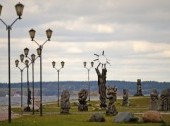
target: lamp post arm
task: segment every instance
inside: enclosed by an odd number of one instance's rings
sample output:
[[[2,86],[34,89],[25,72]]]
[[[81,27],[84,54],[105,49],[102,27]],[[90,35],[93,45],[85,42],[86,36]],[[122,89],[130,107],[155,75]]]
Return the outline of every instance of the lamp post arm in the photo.
[[[23,61],[22,63],[26,66],[26,65]]]
[[[58,70],[60,71],[63,67],[62,67]]]
[[[40,56],[37,56],[34,61],[35,62],[39,57]]]
[[[16,18],[13,23],[12,22],[10,26],[12,27],[17,20],[21,18]]]
[[[56,69],[58,71],[60,71],[60,69],[58,69],[55,67],[53,68]]]
[[[10,23],[12,24],[8,26],[0,17],[0,20],[6,27],[7,30],[8,28],[11,29],[14,24],[19,18],[16,18],[13,23]]]
[[[6,26],[7,29],[8,26],[0,17],[0,21]]]
[[[31,61],[28,66],[29,67],[32,63]]]
[[[27,57],[32,63],[32,59],[28,56]]]
[[[42,45],[42,49],[43,47],[49,40],[46,40]]]
[[[40,45],[37,41],[33,40],[39,47]]]
[[[85,68],[89,71],[89,70],[86,66]]]
[[[39,56],[36,57],[34,61],[28,56],[26,57],[31,61],[29,65],[30,67],[30,64],[34,63],[39,57]]]
[[[22,69],[21,68],[22,72],[26,67],[26,66]]]
[[[22,68],[21,69],[18,65],[18,70],[19,68],[21,72],[22,71],[26,68],[26,66]]]
[[[23,62],[21,63],[25,64],[25,68],[24,66],[23,71],[26,67],[27,69],[27,65]],[[32,64],[31,61],[28,65],[28,67]]]
[[[23,70],[18,66],[17,65],[18,69],[20,69],[21,72]]]
[[[58,69],[55,67],[54,67],[59,73],[60,71],[63,67],[62,67],[59,69]]]

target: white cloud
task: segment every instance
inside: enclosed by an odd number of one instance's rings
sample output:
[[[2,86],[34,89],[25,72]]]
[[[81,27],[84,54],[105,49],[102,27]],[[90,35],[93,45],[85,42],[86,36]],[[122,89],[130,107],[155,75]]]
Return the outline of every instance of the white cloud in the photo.
[[[168,76],[170,73],[170,59],[169,61],[170,55],[170,29],[169,25],[170,19],[169,15],[170,11],[169,5],[170,1],[152,0],[145,1],[127,0],[128,1],[120,0],[52,0],[41,0],[31,1],[20,0],[25,6],[22,20],[18,21],[13,27],[11,33],[11,51],[12,79],[14,82],[19,81],[19,75],[18,71],[15,67],[14,61],[19,57],[25,47],[29,48],[31,53],[36,53],[37,45],[30,40],[28,30],[32,28],[36,30],[36,39],[39,43],[43,43],[46,39],[45,30],[50,28],[54,31],[50,42],[45,45],[43,51],[43,81],[55,81],[55,76],[51,76],[53,73],[51,66],[51,61],[54,60],[59,61],[64,60],[66,64],[62,74],[62,80],[86,80],[87,71],[84,70],[82,62],[85,61],[89,62],[96,58],[93,54],[95,53],[100,54],[104,50],[107,57],[111,61],[111,66],[108,66],[108,79],[129,80],[136,80],[138,78],[142,78],[146,80],[170,81]],[[5,28],[1,22],[0,25],[0,64],[1,68],[0,73],[1,82],[7,82],[7,33]],[[16,14],[14,6],[19,1],[17,0],[10,1],[2,0],[3,9],[1,17],[9,24],[16,18]],[[91,75],[92,80],[97,80],[95,71],[93,69]],[[36,62],[36,72],[38,77],[39,71],[39,61]]]

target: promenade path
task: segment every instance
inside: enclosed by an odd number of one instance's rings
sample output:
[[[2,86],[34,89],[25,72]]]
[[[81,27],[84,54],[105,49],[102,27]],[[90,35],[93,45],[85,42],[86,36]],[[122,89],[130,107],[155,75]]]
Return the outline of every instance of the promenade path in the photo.
[[[0,121],[3,121],[8,120],[8,106],[0,106]],[[44,112],[44,114],[48,115],[59,114],[61,113],[59,112]],[[21,115],[16,113],[13,113],[12,111],[12,118],[16,118],[21,117]],[[165,115],[170,115],[170,114],[169,110],[168,112],[160,112],[160,114]],[[86,113],[81,113],[82,114],[91,114],[95,112],[84,112]],[[81,114],[79,113],[81,112],[72,112],[72,114]],[[139,115],[140,115],[144,114],[142,112],[140,113],[133,113]],[[30,115],[30,113],[23,113],[23,115]],[[130,108],[133,109],[141,109],[139,108]],[[38,108],[38,106],[34,107],[37,108]]]
[[[0,106],[0,121],[3,121],[8,120],[8,106]],[[19,116],[19,114],[16,114],[12,113],[11,117],[14,118],[20,117]]]

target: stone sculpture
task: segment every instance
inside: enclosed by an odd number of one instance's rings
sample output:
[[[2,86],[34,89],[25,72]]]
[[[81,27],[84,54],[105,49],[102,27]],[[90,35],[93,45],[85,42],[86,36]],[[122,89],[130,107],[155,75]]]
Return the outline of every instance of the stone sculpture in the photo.
[[[159,95],[156,89],[153,89],[150,95],[150,110],[158,110],[159,100]]]
[[[70,100],[69,102],[70,95],[68,90],[63,90],[63,91],[61,95],[61,108],[60,113],[68,114],[69,113],[70,105]]]
[[[127,106],[128,104],[128,90],[127,89],[123,89],[123,97],[122,106]]]
[[[88,105],[86,103],[88,102],[86,100],[88,96],[88,91],[85,89],[84,89],[80,90],[80,92],[78,94],[78,99],[79,103],[78,107],[78,111],[88,111]]]
[[[98,83],[99,91],[100,97],[99,95],[100,103],[100,107],[102,108],[106,108],[107,107],[106,102],[106,76],[107,70],[104,66],[104,68],[102,68],[102,73],[100,72],[98,68],[100,65],[100,63],[97,67],[96,69],[95,67],[96,72],[98,76]]]
[[[142,91],[141,83],[141,79],[137,79],[137,93],[133,96],[143,96]]]
[[[31,104],[31,91],[32,90],[28,89],[28,94],[27,103],[27,107],[24,108],[25,113],[26,112],[30,112],[31,110],[30,106]]]
[[[161,100],[160,106],[160,110],[163,111],[170,111],[170,89],[166,89],[162,91],[160,97],[160,102]]]
[[[118,113],[116,107],[115,108],[115,103],[117,99],[117,95],[116,91],[117,93],[117,88],[115,87],[108,87],[107,90],[107,98],[109,101],[108,106],[106,110],[106,114],[111,115],[116,115]]]

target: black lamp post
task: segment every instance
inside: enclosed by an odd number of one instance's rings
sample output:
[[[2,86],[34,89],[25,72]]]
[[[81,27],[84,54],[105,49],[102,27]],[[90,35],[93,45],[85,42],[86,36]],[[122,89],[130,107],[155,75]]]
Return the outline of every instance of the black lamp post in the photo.
[[[57,70],[58,74],[58,108],[59,106],[59,94],[60,96],[59,91],[59,73],[62,68],[64,68],[64,66],[65,62],[63,60],[61,63],[61,68],[57,69],[55,66],[56,62],[54,60],[52,63],[53,68],[55,68]]]
[[[28,65],[32,64],[32,90],[33,94],[32,92],[33,96],[32,94],[33,98],[32,97],[33,101],[33,107],[32,105],[33,109],[32,107],[33,112],[33,116],[35,114],[34,107],[34,64],[35,60],[39,57],[36,58],[36,55],[34,54],[31,55],[31,58],[28,56],[29,50],[30,49],[26,48],[24,50],[25,57],[29,59],[27,60],[30,60],[32,62]],[[30,93],[31,93],[30,89],[29,92]]]
[[[24,63],[24,54],[21,54],[20,57],[21,62],[25,64],[27,66],[25,66],[27,69],[27,104],[26,111],[30,111],[30,106],[29,108],[30,100],[30,94],[29,81],[29,61],[27,60],[26,59]],[[24,48],[24,52],[25,54],[25,50]],[[28,51],[29,51],[29,50],[28,49]],[[26,51],[26,53],[27,53],[27,52]]]
[[[40,58],[40,116],[44,115],[42,113],[42,52],[43,46],[44,46],[46,42],[50,41],[50,39],[52,35],[52,30],[50,29],[46,30],[46,32],[47,40],[41,45],[36,41],[34,40],[36,31],[34,29],[30,29],[32,30],[29,30],[29,34],[32,42],[33,41],[40,47],[37,49],[37,53]]]
[[[27,69],[27,94],[28,92],[27,96],[28,94],[27,101],[27,106],[26,111],[31,111],[30,106],[29,106],[31,103],[30,99],[31,101],[31,93],[29,85],[29,60],[25,60],[25,64]]]
[[[23,70],[27,67],[21,68],[17,65],[19,65],[19,60],[15,60],[15,64],[17,68],[18,67],[21,73],[21,114],[23,114]]]
[[[36,58],[35,54],[33,54],[31,55],[32,69],[32,81],[33,95],[33,109],[32,107],[33,111],[33,115],[34,115],[34,111],[35,113],[34,108],[34,63],[36,59]]]
[[[84,68],[86,68],[88,72],[88,86],[89,98],[89,103],[90,101],[90,82],[89,79],[90,81],[89,77],[89,73],[91,68],[93,67],[94,63],[95,62],[91,62],[91,65],[88,69],[87,66],[87,62],[83,62],[84,66]]]
[[[9,25],[7,25],[0,17],[0,21],[5,25],[8,32],[8,91],[9,89],[8,94],[9,95],[8,99],[9,97],[8,102],[9,102],[8,105],[8,122],[11,123],[11,76],[10,67],[11,69],[10,64],[10,30],[12,30],[12,27],[15,22],[19,19],[21,19],[21,17],[23,13],[24,5],[23,5],[20,3],[19,3],[15,5],[15,7],[18,18],[15,19],[14,22]],[[0,7],[0,15],[1,17],[2,6],[1,4]]]

